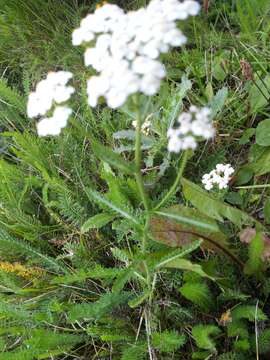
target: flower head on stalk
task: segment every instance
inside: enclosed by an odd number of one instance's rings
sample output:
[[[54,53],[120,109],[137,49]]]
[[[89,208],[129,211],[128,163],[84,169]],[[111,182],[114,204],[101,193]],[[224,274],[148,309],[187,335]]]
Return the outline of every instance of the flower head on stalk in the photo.
[[[188,0],[181,2],[177,0],[152,0],[147,7],[126,13],[117,5],[107,4],[100,7],[92,14],[87,15],[81,22],[80,27],[75,30],[72,35],[72,41],[75,46],[83,44],[88,46],[85,52],[85,65],[94,67],[98,74],[90,78],[87,85],[88,101],[90,106],[95,107],[100,97],[104,97],[109,107],[116,108],[122,106],[130,95],[140,92],[146,95],[155,95],[159,89],[161,81],[166,75],[165,68],[159,59],[160,53],[166,53],[172,47],[179,47],[186,43],[186,38],[177,27],[176,22],[198,14],[200,7],[196,1]]]
[[[168,151],[177,153],[181,151],[181,150],[196,149],[198,141],[203,140],[208,140],[214,136],[215,132],[211,119],[211,111],[208,107],[198,108],[195,106],[191,106],[188,112],[183,112],[179,117],[177,121],[177,126],[169,129],[167,133],[168,139]]]
[[[53,115],[50,117],[46,117],[40,120],[37,125],[37,131],[40,136],[55,135],[60,135],[61,129],[65,127],[68,119],[72,112],[72,110],[68,107],[63,105],[59,106],[67,101],[75,91],[72,86],[67,85],[72,76],[71,72],[61,71],[57,72],[50,72],[45,79],[40,81],[36,86],[36,90],[30,93],[27,106],[27,113],[30,118],[40,117],[46,115],[53,107],[54,109]]]
[[[230,164],[223,165],[225,164],[217,164],[215,169],[213,170],[208,174],[204,174],[202,178],[202,182],[206,190],[211,190],[216,184],[220,190],[223,189],[227,188],[232,175],[234,171]]]

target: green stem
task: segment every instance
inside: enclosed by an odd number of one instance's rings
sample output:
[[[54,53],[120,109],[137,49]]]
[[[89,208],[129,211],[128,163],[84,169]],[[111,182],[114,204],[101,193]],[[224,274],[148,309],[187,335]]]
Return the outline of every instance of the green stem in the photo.
[[[252,185],[244,186],[240,186],[234,187],[237,189],[260,189],[269,188],[270,186],[270,184],[260,184],[262,185],[258,184],[260,185]]]
[[[138,188],[144,207],[146,211],[146,219],[144,228],[142,236],[142,240],[141,244],[142,248],[142,253],[145,254],[146,252],[146,245],[148,236],[149,218],[149,213],[150,209],[149,204],[149,200],[145,190],[145,188],[141,171],[142,154],[141,145],[141,136],[142,118],[140,110],[139,101],[138,95],[134,97],[134,101],[136,109],[136,127],[135,150],[135,165],[136,169],[135,174],[136,181]],[[145,325],[147,337],[148,349],[150,360],[154,360],[156,358],[153,354],[153,350],[151,344],[151,319],[150,315],[151,311],[151,301],[153,294],[153,290],[151,291],[151,275],[146,261],[143,261],[143,265],[145,269],[147,283],[147,287],[151,292],[151,294],[148,300],[149,308],[148,310],[148,305],[144,311]]]
[[[175,194],[176,191],[182,176],[188,159],[189,152],[187,149],[183,154],[180,164],[179,170],[176,178],[175,181],[167,193],[164,197],[158,204],[154,209],[155,211],[161,208],[165,203],[169,201],[171,197]]]
[[[149,205],[148,198],[146,194],[141,171],[142,152],[141,149],[141,133],[142,119],[138,100],[138,96],[135,97],[136,115],[136,129],[135,150],[135,163],[136,169],[135,176],[139,191],[142,200],[146,211],[149,211]]]
[[[146,214],[146,219],[144,228],[142,238],[142,250],[144,254],[146,249],[146,245],[148,234],[149,222],[150,218],[149,220],[149,214]]]

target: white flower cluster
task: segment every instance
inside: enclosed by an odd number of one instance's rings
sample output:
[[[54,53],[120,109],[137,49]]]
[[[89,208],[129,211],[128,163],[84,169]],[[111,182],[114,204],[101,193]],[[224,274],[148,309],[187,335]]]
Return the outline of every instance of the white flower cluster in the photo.
[[[230,164],[223,165],[225,164],[217,164],[215,169],[213,170],[208,174],[203,175],[202,179],[202,183],[203,183],[206,190],[210,190],[215,186],[213,185],[217,185],[219,189],[223,189],[227,188],[232,175],[234,171]]]
[[[44,118],[38,122],[37,127],[37,131],[39,136],[58,135],[60,134],[62,128],[66,127],[68,119],[72,112],[72,111],[69,107],[63,106],[57,106],[54,111],[52,117],[46,118]]]
[[[80,27],[75,30],[72,35],[72,41],[75,46],[95,40],[95,46],[87,48],[85,55],[85,66],[92,66],[100,75],[89,78],[87,89],[89,105],[93,107],[97,105],[99,97],[103,96],[111,108],[121,107],[127,99],[129,95],[139,92],[149,95],[154,95],[159,89],[161,80],[166,74],[163,64],[158,59],[160,54],[168,51],[170,47],[181,46],[186,42],[186,38],[176,26],[176,20],[183,20],[190,16],[198,14],[200,7],[196,1],[186,0],[181,3],[177,0],[151,0],[148,6],[139,10],[126,13],[116,5],[106,4],[96,10],[81,21]]]
[[[177,122],[179,126],[175,128],[170,128],[167,133],[169,139],[168,144],[168,151],[177,153],[182,150],[193,149],[196,149],[198,140],[203,139],[207,140],[213,137],[215,133],[215,130],[212,124],[210,114],[211,116],[211,110],[206,107],[200,109],[195,106],[191,106],[188,112],[183,112],[179,117]]]
[[[53,108],[54,104],[61,104],[67,101],[75,91],[73,87],[67,85],[68,81],[72,78],[72,74],[70,72],[62,71],[50,72],[45,79],[40,81],[37,85],[35,91],[30,93],[28,100],[27,113],[30,118],[44,116],[47,112]],[[60,135],[61,129],[65,127],[68,119],[72,112],[71,108],[64,106],[56,106],[52,117],[43,118],[37,125],[38,134],[41,136],[54,135]]]

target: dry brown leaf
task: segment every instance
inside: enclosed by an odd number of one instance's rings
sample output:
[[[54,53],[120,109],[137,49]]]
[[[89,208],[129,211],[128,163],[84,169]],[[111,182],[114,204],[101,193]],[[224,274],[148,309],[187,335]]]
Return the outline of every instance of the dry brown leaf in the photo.
[[[199,238],[183,231],[183,227],[182,225],[171,220],[158,217],[153,217],[150,222],[150,228],[153,235],[156,240],[165,244],[171,247],[180,247],[190,243]]]
[[[248,227],[247,228],[240,232],[239,237],[241,242],[244,243],[249,244],[255,236],[256,234],[256,230],[254,228]]]
[[[68,241],[67,239],[50,239],[49,242],[50,243],[57,247],[61,247],[65,245]]]
[[[199,231],[194,227],[190,226],[188,227],[169,219],[165,219],[159,216],[151,217],[150,224],[150,230],[155,240],[164,244],[171,247],[180,247],[190,243],[201,238],[204,240],[201,247],[217,252],[221,251],[219,247],[214,244],[219,242],[221,246],[226,246],[226,238],[224,234],[220,233],[204,233]]]
[[[270,238],[265,234],[263,235],[264,245],[264,250],[262,256],[262,260],[265,261],[269,261],[270,257]]]
[[[253,71],[250,63],[244,59],[242,59],[241,58],[240,63],[242,74],[246,80],[253,80],[254,76],[253,75]]]
[[[232,322],[231,311],[229,308],[227,311],[223,313],[218,321],[218,324],[222,326],[227,326],[228,323]]]

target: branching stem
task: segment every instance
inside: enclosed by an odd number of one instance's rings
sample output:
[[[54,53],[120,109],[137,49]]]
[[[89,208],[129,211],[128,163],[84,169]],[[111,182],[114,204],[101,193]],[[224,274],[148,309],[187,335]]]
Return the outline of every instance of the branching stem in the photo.
[[[183,154],[180,164],[179,170],[176,178],[173,184],[167,193],[164,197],[158,204],[154,209],[156,211],[166,204],[175,193],[176,191],[184,171],[188,159],[189,153],[189,152],[187,149]]]

